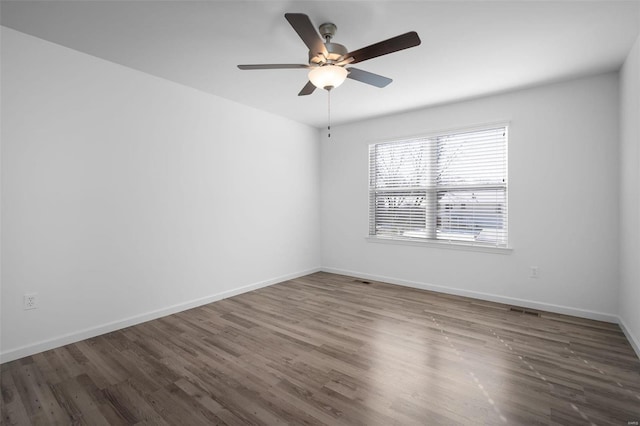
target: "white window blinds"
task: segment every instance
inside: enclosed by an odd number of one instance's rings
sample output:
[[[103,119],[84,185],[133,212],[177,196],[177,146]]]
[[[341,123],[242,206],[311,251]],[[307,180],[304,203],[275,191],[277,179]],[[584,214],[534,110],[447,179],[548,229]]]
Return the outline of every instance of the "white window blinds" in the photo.
[[[370,235],[388,238],[425,240],[429,239],[455,241],[503,247],[507,247],[507,126],[499,126],[486,129],[370,145]]]

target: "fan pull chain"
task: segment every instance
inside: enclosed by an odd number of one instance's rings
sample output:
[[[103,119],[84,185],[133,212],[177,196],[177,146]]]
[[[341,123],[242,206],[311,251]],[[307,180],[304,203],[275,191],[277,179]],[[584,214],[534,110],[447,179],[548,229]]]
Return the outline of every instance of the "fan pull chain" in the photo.
[[[331,136],[331,90],[328,90],[328,138],[332,137]]]

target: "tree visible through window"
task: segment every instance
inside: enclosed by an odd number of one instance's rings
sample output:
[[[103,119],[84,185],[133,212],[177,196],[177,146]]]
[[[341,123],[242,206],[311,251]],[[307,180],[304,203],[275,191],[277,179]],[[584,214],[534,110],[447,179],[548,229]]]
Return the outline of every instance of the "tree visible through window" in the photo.
[[[370,145],[370,235],[389,238],[425,240],[423,239],[458,241],[487,245],[507,246],[507,126],[499,126],[486,129]]]

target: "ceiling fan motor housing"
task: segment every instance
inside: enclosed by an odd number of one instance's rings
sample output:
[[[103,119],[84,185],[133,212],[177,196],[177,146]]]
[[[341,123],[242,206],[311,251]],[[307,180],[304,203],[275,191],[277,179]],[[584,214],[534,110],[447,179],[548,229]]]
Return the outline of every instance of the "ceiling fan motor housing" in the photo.
[[[331,41],[337,30],[337,26],[332,23],[324,23],[319,26],[319,32],[325,41],[325,47],[328,52],[328,56],[326,57],[320,52],[309,51],[309,65],[315,65],[332,64],[339,61],[342,57],[348,53],[348,51],[345,46],[337,43],[332,43]]]
[[[309,51],[309,64],[314,65],[321,65],[325,63],[331,64],[337,62],[341,59],[349,52],[346,47],[340,44],[336,43],[326,42],[325,46],[328,52],[328,56],[325,58],[324,54]]]

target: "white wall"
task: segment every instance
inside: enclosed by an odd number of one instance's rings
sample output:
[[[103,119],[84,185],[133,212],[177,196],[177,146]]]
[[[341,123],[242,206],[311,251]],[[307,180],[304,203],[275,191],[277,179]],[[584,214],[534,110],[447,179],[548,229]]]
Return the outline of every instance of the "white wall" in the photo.
[[[2,27],[2,259],[1,352],[4,361],[257,287],[316,270],[320,266],[319,237],[319,151],[318,130],[154,77]],[[39,309],[26,311],[22,309],[22,295],[28,292],[38,292]]]
[[[640,210],[639,206],[640,190],[640,36],[628,56],[620,73],[620,189],[621,194],[620,225],[620,295],[619,312],[622,324],[630,341],[634,344],[636,352],[640,355]]]
[[[601,75],[381,118],[333,128],[331,140],[322,142],[321,155],[322,196],[321,203],[323,269],[330,271],[534,307],[612,321],[617,321],[618,267],[618,73]],[[495,122],[509,119],[509,237],[513,252],[502,254],[368,242],[365,238],[368,231],[368,145],[377,141]],[[529,266],[539,266],[539,279],[529,279]]]

